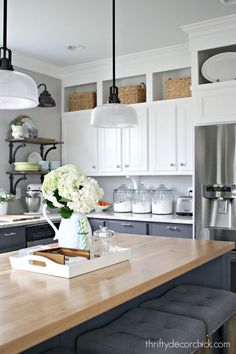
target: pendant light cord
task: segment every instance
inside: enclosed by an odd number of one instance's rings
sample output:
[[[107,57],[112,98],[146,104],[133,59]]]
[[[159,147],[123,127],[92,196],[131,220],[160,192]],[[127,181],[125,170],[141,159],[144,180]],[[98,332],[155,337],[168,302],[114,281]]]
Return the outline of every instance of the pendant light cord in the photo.
[[[4,0],[3,7],[3,45],[4,53],[4,57],[6,57],[7,41],[7,0]]]
[[[9,70],[13,71],[14,69],[11,63],[11,50],[7,48],[7,0],[3,0],[3,43],[1,48],[0,49],[0,70]]]
[[[113,59],[112,57],[113,63],[113,87],[117,86],[116,85],[115,70],[115,0],[112,0],[112,51]]]
[[[109,104],[110,103],[120,103],[120,101],[118,95],[118,87],[116,87],[115,65],[115,0],[112,0],[112,70],[113,72],[112,85],[110,88]]]

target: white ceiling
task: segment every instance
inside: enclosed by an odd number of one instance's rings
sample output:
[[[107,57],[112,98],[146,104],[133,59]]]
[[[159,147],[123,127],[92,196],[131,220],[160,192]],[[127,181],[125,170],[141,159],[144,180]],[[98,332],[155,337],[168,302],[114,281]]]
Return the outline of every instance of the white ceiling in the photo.
[[[112,0],[8,0],[8,47],[18,52],[58,66],[67,66],[111,57],[111,6]],[[116,33],[117,55],[121,55],[187,42],[187,36],[178,28],[182,25],[236,13],[236,5],[224,5],[218,0],[116,0]],[[85,50],[81,52],[69,52],[66,47],[72,44],[80,44],[85,46]],[[1,7],[1,18],[2,16],[2,5]]]

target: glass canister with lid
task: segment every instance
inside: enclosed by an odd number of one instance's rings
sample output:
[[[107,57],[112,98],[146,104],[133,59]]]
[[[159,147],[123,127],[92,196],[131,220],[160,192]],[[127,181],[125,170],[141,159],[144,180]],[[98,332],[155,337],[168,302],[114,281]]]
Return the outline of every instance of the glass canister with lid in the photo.
[[[152,213],[155,214],[163,215],[168,214],[172,214],[173,208],[173,191],[166,188],[164,184],[160,184],[158,188],[152,192]]]
[[[94,231],[92,238],[92,251],[95,255],[100,256],[111,254],[114,250],[115,246],[115,240],[114,231],[110,230],[109,231],[107,227],[100,227],[100,229],[96,231]]]
[[[135,213],[151,213],[151,193],[149,189],[145,188],[146,187],[142,184],[141,184],[138,189],[133,192],[132,207],[132,212]]]
[[[132,210],[132,200],[133,190],[127,188],[125,184],[122,184],[119,188],[115,189],[113,193],[113,208],[114,212],[120,212],[118,213],[127,212],[131,212]]]

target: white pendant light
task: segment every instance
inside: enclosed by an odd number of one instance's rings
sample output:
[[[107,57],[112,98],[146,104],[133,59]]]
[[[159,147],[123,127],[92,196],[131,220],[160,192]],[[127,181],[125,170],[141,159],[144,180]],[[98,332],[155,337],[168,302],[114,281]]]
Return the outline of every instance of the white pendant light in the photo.
[[[11,61],[11,51],[7,47],[7,0],[4,0],[3,5],[3,45],[0,49],[0,109],[3,110],[26,109],[31,108],[38,106],[38,90],[36,84],[32,78],[22,73],[14,71]]]
[[[92,126],[106,128],[122,128],[135,127],[138,123],[137,114],[134,108],[128,105],[121,104],[118,95],[118,87],[116,86],[115,69],[115,0],[112,0],[112,25],[113,31],[112,35],[113,39],[113,55],[112,59],[113,71],[113,84],[110,90],[109,103],[97,107],[92,111],[91,124]]]

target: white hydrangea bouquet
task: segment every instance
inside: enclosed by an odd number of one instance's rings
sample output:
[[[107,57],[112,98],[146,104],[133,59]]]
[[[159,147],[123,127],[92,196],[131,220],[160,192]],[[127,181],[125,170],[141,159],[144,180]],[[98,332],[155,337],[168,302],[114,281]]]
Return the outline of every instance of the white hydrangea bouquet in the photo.
[[[85,214],[94,209],[98,202],[103,196],[103,191],[99,186],[96,180],[90,177],[88,177],[73,165],[66,165],[48,173],[45,177],[42,187],[42,192],[45,199],[44,202],[46,204],[43,210],[45,218],[55,231],[55,239],[59,239],[59,247],[80,248],[84,249],[84,248],[88,247],[88,240],[92,233],[89,223]],[[45,209],[47,205],[48,208],[59,208],[60,214],[63,217],[58,231],[56,228],[47,216]]]
[[[103,196],[103,190],[99,186],[96,180],[90,177],[88,177],[73,165],[65,165],[50,172],[45,176],[42,188],[42,192],[45,198],[45,202],[49,208],[59,208],[61,216],[64,218],[70,218],[73,212],[81,213],[85,214],[94,209],[98,202]]]

